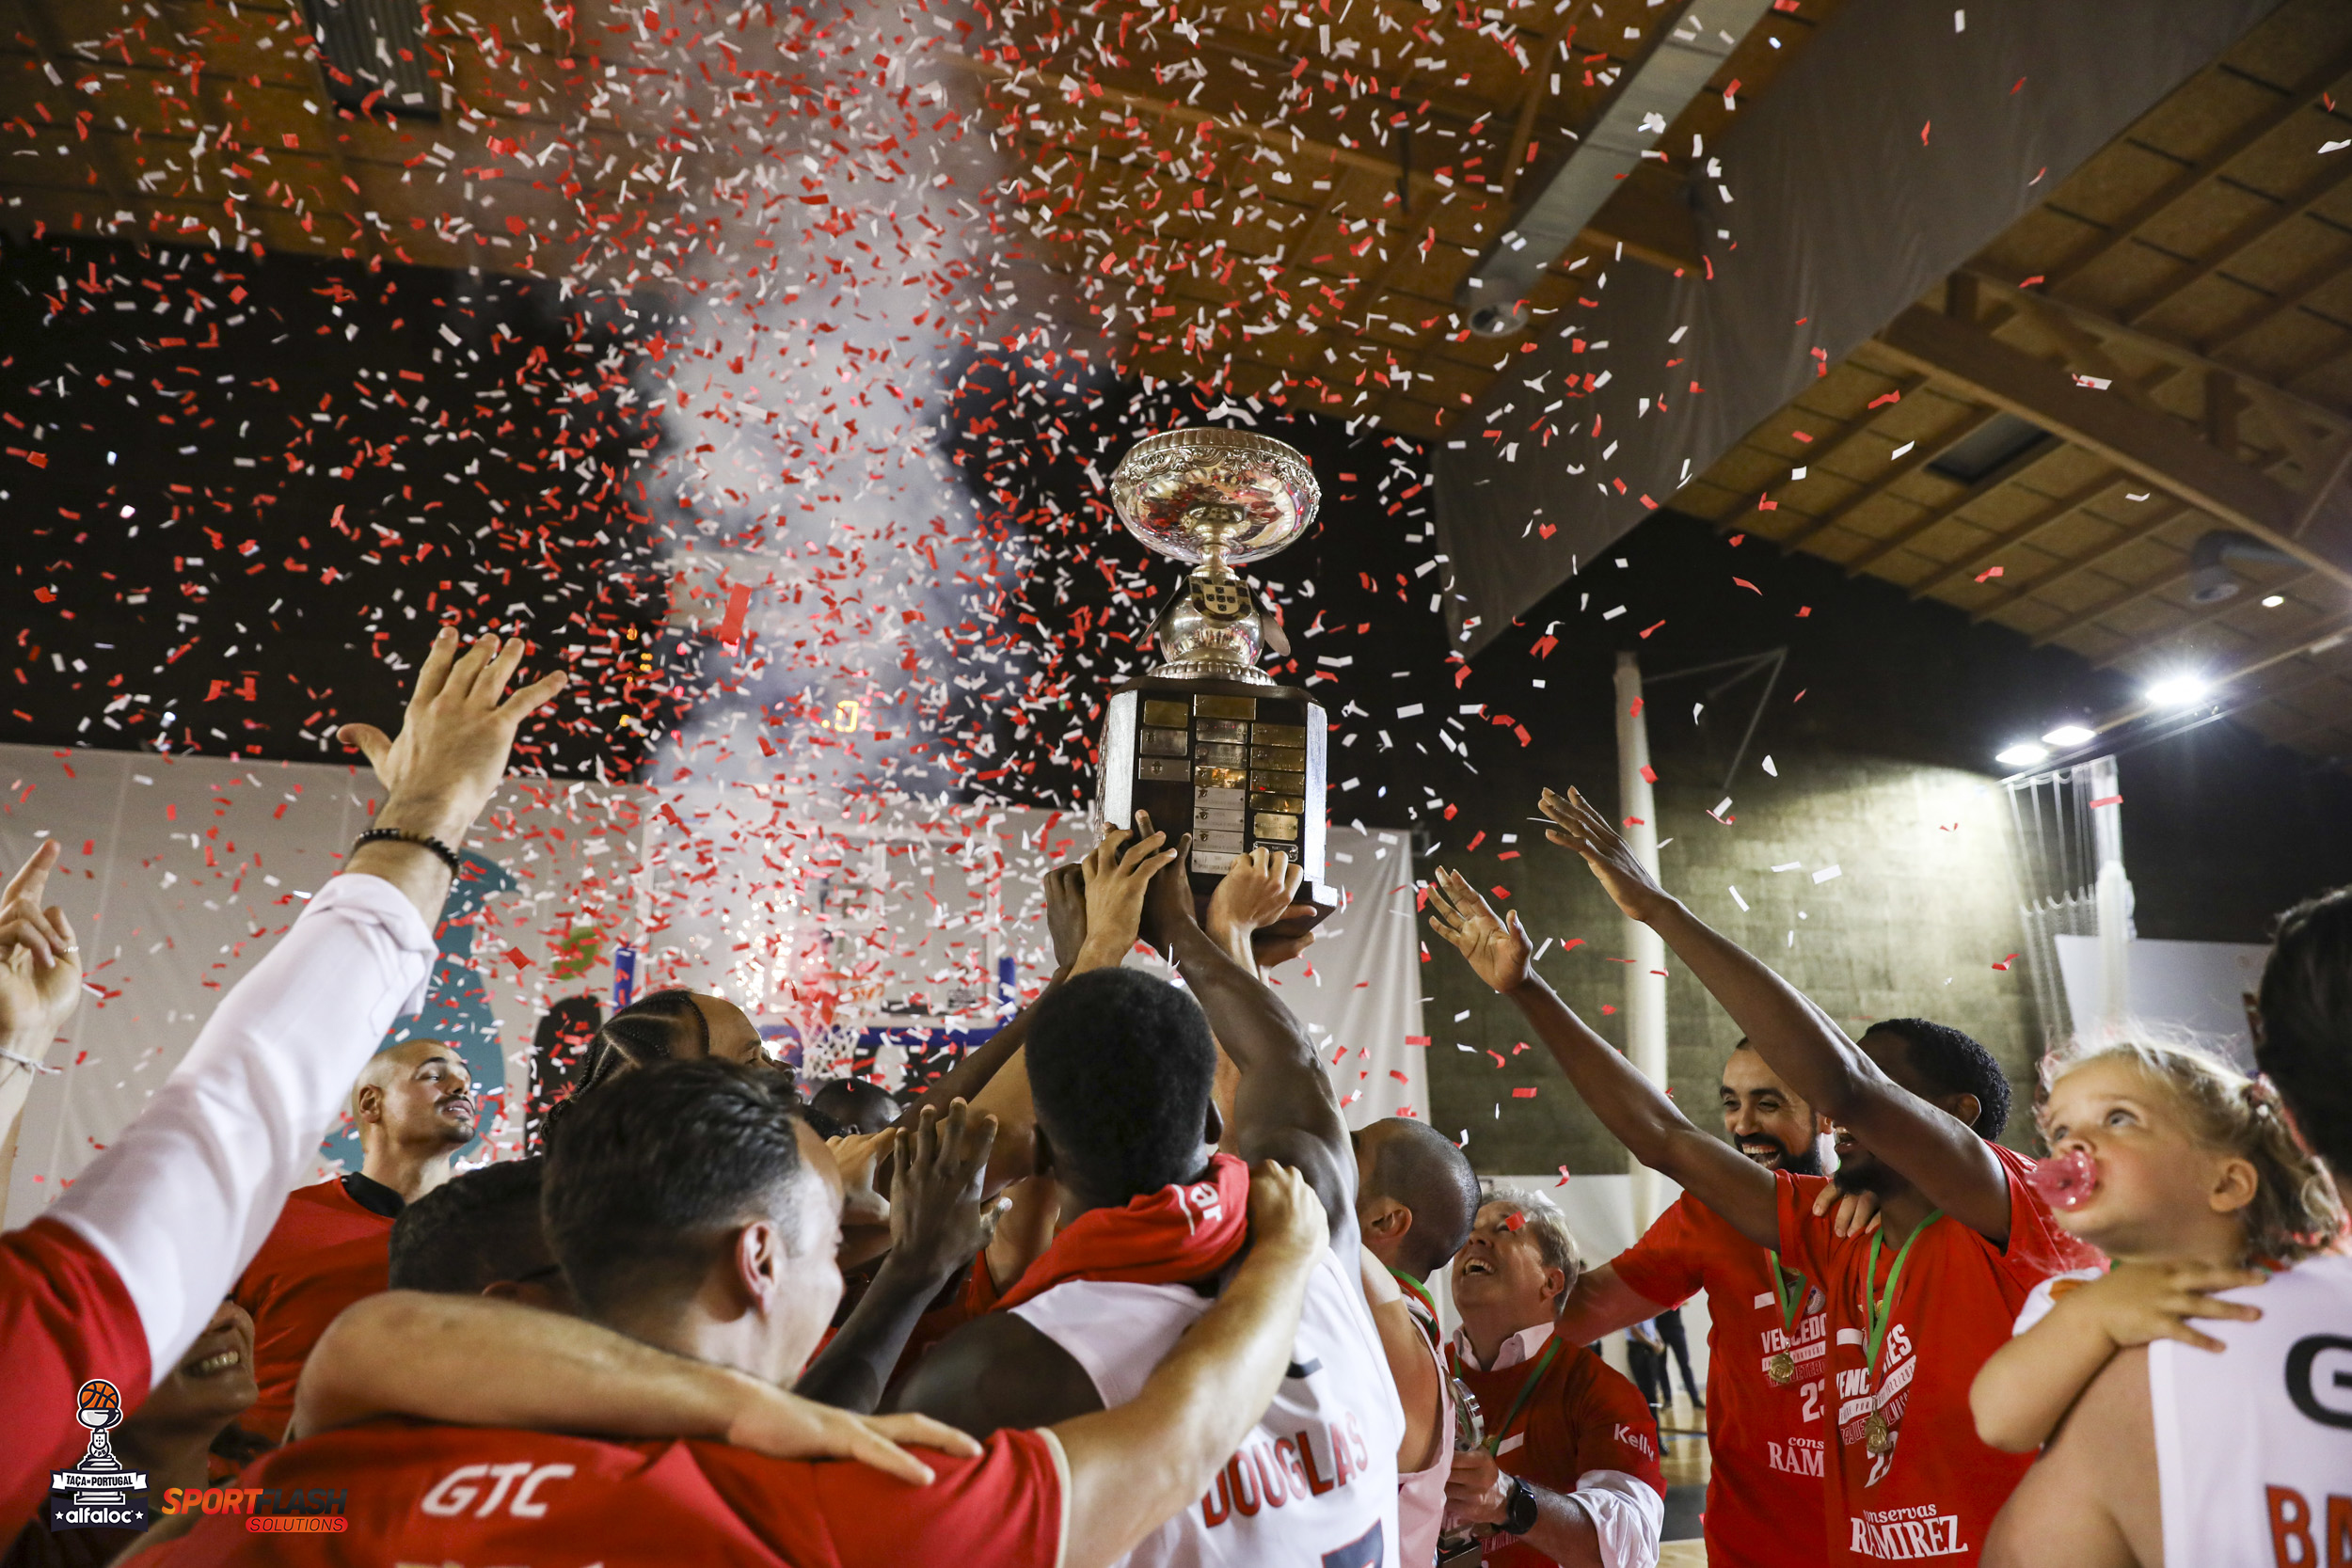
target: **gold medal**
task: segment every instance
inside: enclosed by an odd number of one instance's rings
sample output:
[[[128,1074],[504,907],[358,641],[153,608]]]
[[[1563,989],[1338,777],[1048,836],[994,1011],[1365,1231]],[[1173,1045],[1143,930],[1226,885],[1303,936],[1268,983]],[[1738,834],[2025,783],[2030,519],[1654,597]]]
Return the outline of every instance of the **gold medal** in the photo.
[[[1766,1369],[1768,1377],[1774,1386],[1787,1386],[1793,1378],[1795,1367],[1792,1355],[1785,1351],[1770,1356]]]
[[[1872,1410],[1865,1422],[1865,1439],[1867,1450],[1873,1456],[1883,1457],[1891,1452],[1894,1445],[1893,1435],[1883,1411]]]

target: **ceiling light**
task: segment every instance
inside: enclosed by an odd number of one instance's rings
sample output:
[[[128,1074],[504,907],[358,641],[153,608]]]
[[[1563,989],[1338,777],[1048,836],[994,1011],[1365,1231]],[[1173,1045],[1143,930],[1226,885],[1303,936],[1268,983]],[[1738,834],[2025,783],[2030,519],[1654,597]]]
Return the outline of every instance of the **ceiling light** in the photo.
[[[2011,745],[1995,754],[1994,760],[2001,765],[2013,768],[2029,767],[2043,760],[2050,754],[2045,747],[2029,741],[2022,741]]]
[[[2261,600],[2262,607],[2272,609],[2278,608],[2285,603],[2284,595],[2275,594],[2266,596]]]
[[[2068,723],[2057,726],[2043,736],[2042,740],[2050,746],[2065,749],[2080,746],[2097,737],[2095,730],[2077,723]]]
[[[2198,702],[2208,690],[2207,683],[2201,677],[2190,673],[2164,678],[2150,685],[2143,693],[2148,703],[2160,707],[2185,706]]]

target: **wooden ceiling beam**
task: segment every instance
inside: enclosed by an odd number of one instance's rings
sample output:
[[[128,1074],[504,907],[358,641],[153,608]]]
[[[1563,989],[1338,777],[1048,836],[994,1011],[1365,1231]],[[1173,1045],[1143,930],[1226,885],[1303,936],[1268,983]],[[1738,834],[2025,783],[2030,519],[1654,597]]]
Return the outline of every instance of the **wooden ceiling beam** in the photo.
[[[1933,436],[1912,442],[1912,451],[1896,459],[1862,489],[1828,512],[1813,517],[1806,526],[1778,541],[1786,551],[1801,547],[1893,487],[1998,417],[1998,407],[1979,407],[1968,410],[1956,424]]]
[[[2352,430],[2352,414],[2321,403],[2242,367],[2231,365],[2212,356],[2208,350],[2140,325],[2130,325],[2101,312],[2045,293],[2035,297],[2044,309],[2057,313],[2096,336],[2116,339],[2191,371],[2217,372],[2231,377],[2251,395],[2257,388],[2273,395],[2280,404],[2312,421],[2336,430]],[[2017,279],[1974,264],[1965,270],[1972,276],[2010,290],[2018,290]]]
[[[2343,254],[2325,259],[2280,288],[2268,300],[2216,336],[2207,340],[2205,347],[2216,349],[2242,341],[2281,315],[2304,309],[2319,291],[2342,278],[2352,264]]]
[[[2192,288],[2215,275],[2242,253],[2278,230],[2310,214],[2316,205],[2335,193],[2352,174],[2352,165],[2331,164],[2268,211],[2255,214],[2226,234],[2216,247],[2191,265],[2186,273],[2163,286],[2154,295],[2122,318],[2136,326]]]
[[[2190,510],[2184,503],[2169,499],[2158,502],[2151,514],[2123,526],[2115,536],[2083,556],[2058,562],[2036,578],[2014,585],[2001,598],[1971,613],[1971,624],[1979,624],[2010,609],[2027,598],[2102,564],[2117,553],[2151,536]],[[2082,612],[2079,618],[2054,629],[2049,635],[2061,635],[2077,624],[2128,601],[2135,594],[2129,593],[2123,597]]]
[[[2053,292],[2063,287],[2117,246],[2135,237],[2140,229],[2218,174],[2224,166],[2305,110],[2320,105],[2325,90],[2352,70],[2352,50],[2346,50],[2320,65],[2287,88],[2279,103],[2254,119],[2116,221],[2084,251],[2051,269],[2047,285]]]
[[[2030,446],[1965,487],[1958,497],[1928,509],[1922,516],[1843,563],[1848,578],[1855,577],[1909,545],[1977,501],[2020,477],[2029,469],[2066,450],[2063,442],[2042,441]]]
[[[1994,563],[2000,553],[2025,543],[2068,518],[2114,487],[2123,476],[2110,469],[2065,495],[2054,499],[2038,511],[1908,589],[1910,598],[1921,598],[1963,577],[1970,577]]]
[[[2243,588],[2240,593],[2214,606],[2202,607],[2184,620],[2174,623],[2148,635],[2130,641],[2123,646],[2094,660],[2093,669],[2107,669],[2137,656],[2153,649],[2247,608],[2250,601]],[[2312,574],[2299,570],[2293,577],[2269,584],[2264,593],[2275,593],[2298,584]]]
[[[1296,132],[1260,126],[1179,103],[1106,86],[1093,102],[1113,103],[1136,112],[1235,135],[1281,153],[1376,174],[1392,185],[1406,174],[1398,164],[1357,150],[1312,140]],[[1089,94],[1096,85],[1082,84],[1058,72],[1027,68],[1018,69],[950,51],[941,56],[957,67],[992,81],[1035,87],[1055,95],[1045,108],[1082,106],[1066,101],[1074,93]],[[1413,189],[1441,189],[1432,175],[1416,169],[1409,177]]]
[[[2315,660],[2341,651],[2352,639],[2352,614],[2345,614],[2275,641],[2252,653],[2226,672],[2205,676],[2208,687],[2216,690],[2255,681],[2286,661],[2308,656]],[[2287,695],[2341,671],[2305,671],[2302,677],[2284,684],[2258,684],[2238,697],[2233,707]],[[2153,705],[2144,702],[2133,708],[2102,721],[2101,729],[2136,720],[2153,711]]]
[[[2207,446],[2193,428],[2077,384],[2064,368],[2036,359],[1963,323],[1915,306],[1897,318],[1876,340],[1880,348],[1943,383],[1965,389],[1983,402],[2029,420],[2201,509],[2299,558],[2346,589],[2352,589],[2352,550],[2330,539],[2324,552],[2294,537],[2304,513],[2302,500],[2276,481]]]
[[[2031,636],[2030,644],[2036,647],[2043,646],[2142,600],[2186,585],[2191,576],[2186,569],[2181,569],[2143,583],[2126,587],[2123,591],[2067,617],[2058,624]],[[2120,540],[2113,543],[2120,545],[2130,542]]]
[[[1871,410],[1867,407],[1859,414],[1849,419],[1834,439],[1818,451],[1804,451],[1794,461],[1783,460],[1780,478],[1764,486],[1766,498],[1772,489],[1801,482],[1791,478],[1798,468],[1805,469],[1809,478],[1813,467],[1822,467],[1874,427]],[[1901,397],[1910,397],[1926,386],[1928,377],[1915,373],[1894,379],[1891,388]],[[1745,509],[1729,518],[1716,521],[1718,531],[1728,531],[1743,527],[1754,532],[1756,525],[1740,521],[1749,515]],[[1865,367],[1855,366],[1865,373],[1878,375]],[[1782,545],[1784,550],[1793,546]]]

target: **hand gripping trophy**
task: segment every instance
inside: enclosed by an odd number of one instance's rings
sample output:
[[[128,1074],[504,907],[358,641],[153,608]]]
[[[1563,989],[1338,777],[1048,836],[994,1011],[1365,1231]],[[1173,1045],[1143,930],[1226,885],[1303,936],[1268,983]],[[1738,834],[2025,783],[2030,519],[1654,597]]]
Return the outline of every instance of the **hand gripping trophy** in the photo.
[[[1295,540],[1313,521],[1321,492],[1305,457],[1283,442],[1243,432],[1202,428],[1148,436],[1127,452],[1111,478],[1112,503],[1124,525],[1152,549],[1194,567],[1152,632],[1164,662],[1111,693],[1104,734],[1100,807],[1105,823],[1129,825],[1139,808],[1171,835],[1193,832],[1188,875],[1202,904],[1235,859],[1259,846],[1289,854],[1304,872],[1294,914],[1270,931],[1295,935],[1337,910],[1338,894],[1325,883],[1326,711],[1302,689],[1278,685],[1256,665],[1263,650],[1286,657],[1289,643],[1274,616],[1262,610],[1233,567],[1271,556]]]

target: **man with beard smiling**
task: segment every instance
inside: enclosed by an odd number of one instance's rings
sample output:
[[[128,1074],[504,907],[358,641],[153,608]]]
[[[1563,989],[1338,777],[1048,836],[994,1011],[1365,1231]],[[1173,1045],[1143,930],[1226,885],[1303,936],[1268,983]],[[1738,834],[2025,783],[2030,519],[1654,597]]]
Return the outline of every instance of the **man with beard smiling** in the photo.
[[[1937,1556],[1973,1562],[2026,1465],[1978,1441],[1967,1403],[1969,1385],[2036,1283],[2097,1258],[2068,1237],[2026,1181],[2033,1163],[1993,1142],[2008,1117],[2010,1086],[1986,1049],[1957,1029],[1917,1019],[1885,1021],[1852,1040],[1817,1006],[1660,888],[1605,816],[1579,795],[1545,792],[1539,805],[1556,826],[1548,838],[1577,852],[1624,914],[1650,926],[1749,1036],[1760,1058],[1837,1128],[1838,1187],[1876,1196],[1881,1229],[1844,1237],[1805,1205],[1795,1177],[1759,1168],[1692,1128],[1666,1098],[1528,974],[1525,936],[1515,918],[1506,926],[1456,877],[1435,903],[1438,927],[1534,1022],[1588,1104],[1645,1164],[1672,1177],[1738,1229],[1822,1288],[1829,1329],[1819,1388],[1824,1430],[1823,1513],[1827,1561],[1840,1565]]]
[[[253,1319],[260,1397],[243,1421],[245,1429],[274,1443],[284,1436],[301,1368],[326,1327],[351,1303],[387,1289],[391,1226],[405,1206],[448,1180],[451,1156],[474,1139],[479,1110],[467,1069],[454,1046],[437,1039],[411,1039],[380,1052],[364,1069],[353,1089],[349,1108],[363,1148],[361,1170],[291,1193],[278,1221],[230,1295]]]
[[[1711,1466],[1703,1515],[1708,1560],[1745,1568],[1789,1568],[1821,1561],[1821,1478],[1824,1450],[1819,1408],[1827,1328],[1824,1299],[1801,1273],[1782,1265],[1774,1249],[1758,1246],[1700,1199],[1687,1193],[1673,1203],[1631,1247],[1578,1280],[1563,1313],[1559,1334],[1585,1344],[1648,1319],[1705,1290],[1710,1317],[1707,1418]],[[1719,1087],[1725,1134],[1740,1153],[1765,1172],[1788,1172],[1808,1204],[1823,1190],[1821,1143],[1827,1125],[1742,1039],[1724,1064]]]

